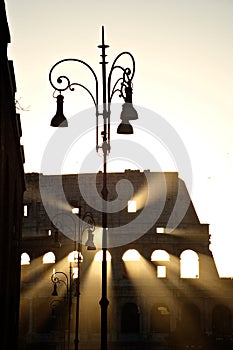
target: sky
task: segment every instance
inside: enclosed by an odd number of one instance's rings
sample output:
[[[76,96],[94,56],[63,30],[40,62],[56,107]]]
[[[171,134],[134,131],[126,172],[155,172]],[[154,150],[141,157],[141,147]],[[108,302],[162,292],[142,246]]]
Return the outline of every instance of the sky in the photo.
[[[133,85],[133,104],[138,107],[141,114],[139,119],[145,130],[139,129],[133,136],[136,143],[150,152],[163,171],[178,171],[187,183],[191,197],[201,223],[210,224],[211,248],[221,277],[233,276],[233,229],[231,225],[233,189],[233,140],[232,136],[233,116],[233,104],[232,100],[233,86],[233,2],[229,0],[136,0],[100,1],[56,0],[37,1],[25,0],[5,0],[11,39],[8,49],[8,58],[14,61],[17,90],[16,98],[21,108],[20,112],[23,136],[21,142],[24,146],[25,156],[25,172],[41,172],[41,164],[48,145],[55,132],[50,126],[50,121],[55,113],[56,107],[53,91],[48,78],[51,67],[58,61],[64,58],[76,58],[86,61],[95,71],[101,81],[100,51],[97,47],[101,42],[101,26],[105,28],[106,43],[110,46],[107,52],[108,62],[112,62],[121,51],[131,51],[137,64]],[[153,139],[155,124],[143,119],[143,109],[161,117],[182,142],[191,162],[192,176],[181,173],[179,167],[174,166],[176,154],[157,139]],[[65,116],[73,116],[91,106],[90,98],[81,90],[65,94],[64,112]],[[83,138],[82,151],[77,153],[75,148],[66,158],[65,171],[70,173],[77,172],[80,153],[85,158],[84,150],[94,139],[91,133],[90,138]],[[113,162],[110,171],[119,170],[127,164],[123,161],[122,163]],[[80,70],[77,78],[85,85],[91,83]],[[120,99],[116,95],[113,102],[120,103]],[[140,162],[134,166],[140,166]]]

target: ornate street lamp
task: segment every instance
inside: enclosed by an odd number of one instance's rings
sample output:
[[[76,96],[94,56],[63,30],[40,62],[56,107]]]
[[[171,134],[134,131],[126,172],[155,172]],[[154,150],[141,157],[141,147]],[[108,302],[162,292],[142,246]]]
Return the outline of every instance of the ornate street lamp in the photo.
[[[79,219],[78,240],[78,255],[76,261],[77,261],[78,275],[76,286],[76,312],[75,333],[75,337],[74,341],[75,345],[75,350],[78,350],[79,344],[79,309],[80,289],[80,275],[82,258],[81,249],[82,236],[85,230],[87,230],[88,236],[87,240],[85,244],[87,246],[87,250],[95,250],[96,248],[94,244],[93,238],[94,234],[93,233],[95,230],[95,222],[91,213],[89,212],[85,212],[82,218],[82,226]],[[77,207],[79,208],[73,208],[72,210],[73,214],[77,215],[81,218],[81,207]],[[76,236],[75,238],[75,252],[76,250]]]
[[[58,296],[57,288],[59,284],[64,284],[66,287],[66,297],[65,299],[68,305],[68,350],[70,349],[70,331],[71,315],[71,311],[73,292],[73,285],[72,281],[75,280],[76,308],[75,336],[74,342],[75,346],[75,350],[78,350],[79,344],[79,310],[80,288],[81,266],[82,261],[83,263],[82,247],[81,243],[82,241],[83,233],[87,231],[88,236],[85,244],[88,250],[96,250],[93,238],[94,238],[95,224],[94,218],[90,212],[85,212],[81,218],[81,207],[74,207],[71,212],[83,220],[79,220],[78,229],[77,228],[76,222],[72,216],[72,214],[63,214],[65,213],[55,215],[53,219],[53,227],[61,230],[62,232],[63,226],[63,221],[64,215],[68,215],[72,220],[74,224],[74,251],[68,255],[69,267],[69,276],[62,271],[53,272],[51,279],[53,283],[53,289],[52,296]],[[79,222],[82,221],[82,224]]]
[[[51,274],[51,280],[53,283],[53,289],[52,296],[58,296],[58,293],[57,288],[59,284],[64,284],[66,289],[65,298],[65,300],[68,306],[68,343],[67,350],[71,349],[70,348],[70,334],[71,316],[72,296],[72,276],[73,278],[72,265],[70,261],[69,272],[69,277],[65,272],[61,271],[57,271],[56,273],[54,269],[52,276]]]
[[[57,97],[57,110],[55,115],[51,121],[51,126],[56,127],[67,127],[68,123],[63,112],[63,104],[64,98],[61,92],[67,90],[74,91],[75,86],[82,87],[90,96],[95,106],[96,114],[96,151],[102,148],[103,156],[103,185],[101,193],[102,195],[102,226],[103,230],[102,237],[102,249],[103,253],[102,266],[102,294],[100,302],[101,312],[101,350],[107,350],[107,312],[109,302],[107,298],[107,261],[106,257],[107,247],[107,202],[108,198],[107,179],[107,156],[110,151],[110,117],[111,113],[110,109],[113,96],[117,91],[124,101],[122,107],[122,111],[120,116],[121,122],[117,129],[117,133],[122,134],[133,134],[133,128],[129,121],[138,119],[138,113],[133,106],[132,101],[132,82],[135,71],[135,60],[131,53],[126,51],[119,54],[113,62],[107,78],[106,67],[106,50],[109,46],[105,44],[104,31],[104,27],[102,27],[102,43],[98,46],[101,50],[102,82],[102,92],[103,106],[101,112],[99,104],[99,84],[97,76],[91,66],[84,61],[74,58],[63,59],[57,62],[51,69],[49,75],[49,80],[52,86],[58,94]],[[53,80],[54,68],[65,62],[75,62],[83,65],[88,68],[94,77],[95,85],[95,95],[85,86],[78,82],[72,82],[69,77],[62,75]],[[125,68],[118,64],[118,59],[123,56],[129,56],[132,63],[132,70],[128,67]],[[121,75],[112,87],[112,72],[120,69]],[[103,130],[101,131],[102,143],[99,145],[99,133],[98,129],[100,116],[103,118]]]

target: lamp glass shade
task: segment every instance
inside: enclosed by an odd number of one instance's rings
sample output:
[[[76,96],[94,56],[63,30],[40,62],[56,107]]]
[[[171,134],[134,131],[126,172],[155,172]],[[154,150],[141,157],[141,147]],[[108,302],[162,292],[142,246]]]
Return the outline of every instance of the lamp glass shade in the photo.
[[[134,108],[132,103],[124,103],[122,106],[122,110],[120,118],[121,118],[123,122],[131,120],[135,120],[138,119],[138,114],[135,108]]]
[[[94,236],[91,230],[88,230],[88,238],[85,244],[87,246],[87,250],[96,250],[96,247],[93,240]]]
[[[117,133],[120,134],[133,134],[134,132],[133,133],[133,128],[131,124],[128,122],[121,122],[118,127],[117,129]]]
[[[54,288],[53,289],[52,296],[58,296],[57,289],[57,285],[58,284],[54,283]]]

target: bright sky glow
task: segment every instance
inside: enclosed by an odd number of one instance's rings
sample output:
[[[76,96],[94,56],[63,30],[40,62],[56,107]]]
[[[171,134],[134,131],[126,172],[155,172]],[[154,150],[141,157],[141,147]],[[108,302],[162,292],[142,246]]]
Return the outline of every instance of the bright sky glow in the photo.
[[[232,215],[233,179],[233,140],[232,136],[233,112],[232,96],[233,92],[233,2],[228,0],[154,0],[83,1],[69,0],[54,1],[5,0],[11,37],[7,56],[14,61],[17,89],[17,98],[22,107],[29,110],[20,112],[23,132],[22,142],[26,156],[25,172],[40,172],[40,165],[46,145],[54,131],[49,125],[55,113],[55,101],[52,96],[53,91],[48,80],[49,71],[53,64],[62,58],[74,57],[86,60],[101,77],[98,46],[100,42],[101,25],[105,25],[106,41],[110,46],[108,50],[108,59],[111,63],[118,53],[128,49],[134,56],[136,61],[136,70],[133,99],[135,105],[151,109],[167,120],[177,131],[184,143],[192,163],[193,174],[192,199],[201,222],[210,224],[211,247],[220,275],[225,276],[233,276],[233,234],[230,219]],[[90,107],[89,97],[81,90],[74,93],[66,93],[65,100],[64,113],[71,116],[83,109]],[[67,158],[71,164],[77,164],[79,153],[75,152],[74,158]],[[171,171],[169,161],[162,166],[164,170]],[[89,83],[88,76],[80,75],[84,83]],[[159,148],[153,147],[152,152],[160,152]],[[111,171],[115,171],[112,163]],[[118,165],[114,164],[118,172]]]

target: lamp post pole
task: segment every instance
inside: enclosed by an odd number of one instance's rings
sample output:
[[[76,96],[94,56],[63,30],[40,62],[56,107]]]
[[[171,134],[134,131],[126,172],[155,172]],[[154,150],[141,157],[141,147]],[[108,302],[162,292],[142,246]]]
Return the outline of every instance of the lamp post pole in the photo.
[[[102,260],[102,285],[101,298],[99,303],[101,308],[101,350],[107,350],[107,337],[108,333],[107,324],[107,314],[109,302],[107,296],[107,252],[108,242],[107,202],[108,198],[107,175],[107,157],[110,151],[110,113],[111,102],[114,94],[118,92],[120,97],[124,98],[120,119],[122,120],[116,132],[120,134],[133,134],[133,129],[129,121],[138,119],[138,115],[132,104],[132,81],[135,71],[135,60],[131,53],[127,51],[120,53],[113,62],[107,78],[106,69],[106,50],[109,46],[105,44],[104,31],[104,27],[102,27],[102,43],[98,46],[101,50],[102,80],[102,94],[103,102],[102,111],[100,112],[98,92],[98,80],[96,74],[89,64],[79,59],[70,58],[59,61],[51,68],[49,75],[49,81],[52,86],[59,94],[56,96],[57,100],[57,110],[55,115],[51,121],[51,126],[58,127],[67,127],[68,123],[63,113],[63,102],[64,98],[61,92],[67,90],[74,91],[75,86],[82,87],[90,96],[95,106],[96,114],[96,151],[102,148],[103,160],[102,199],[102,251],[103,255]],[[57,66],[68,61],[82,64],[90,70],[95,80],[95,95],[85,86],[78,82],[72,82],[67,76],[63,75],[58,76],[56,80],[53,77],[54,71]],[[132,68],[124,67],[117,63],[119,59],[122,55],[130,57]],[[121,75],[112,86],[112,74],[114,70],[120,70]],[[103,129],[101,132],[102,142],[99,146],[99,117],[103,117]]]
[[[107,251],[107,201],[108,197],[107,178],[107,154],[110,149],[110,144],[108,143],[107,132],[108,119],[110,119],[109,103],[106,107],[106,60],[105,61],[106,55],[105,50],[108,46],[104,42],[104,30],[102,27],[102,45],[98,45],[102,50],[102,63],[101,61],[102,67],[103,103],[103,117],[104,127],[102,133],[103,141],[102,145],[103,159],[103,185],[101,194],[103,199],[102,206],[102,226],[103,230],[102,239],[102,255],[103,253],[102,262],[102,294],[100,302],[101,310],[101,349],[103,350],[107,349],[107,310],[109,302],[107,296],[107,259],[106,255]]]
[[[75,328],[75,334],[74,345],[75,350],[78,350],[79,346],[79,308],[80,290],[80,258],[82,257],[78,257],[78,277],[76,281],[76,311]]]
[[[79,346],[79,312],[80,292],[80,287],[81,267],[81,256],[82,258],[81,252],[82,254],[81,247],[81,236],[80,219],[78,222],[78,251],[77,262],[78,274],[76,282],[76,306],[75,325],[75,331],[74,346],[75,350],[78,350]],[[76,239],[77,241],[76,232],[76,225],[75,228],[75,252],[76,250]],[[80,208],[78,208],[78,216],[80,216]]]
[[[76,306],[75,327],[74,350],[78,350],[79,346],[79,315],[80,295],[80,283],[81,273],[82,251],[82,236],[85,230],[87,229],[88,233],[88,239],[86,243],[87,249],[90,250],[94,250],[97,248],[94,246],[93,239],[93,232],[95,229],[95,222],[91,213],[87,212],[82,216],[83,224],[84,226],[81,225],[79,219],[78,226],[78,250],[77,248],[78,255],[76,259],[78,271],[78,273],[76,281]],[[74,209],[72,212],[78,215],[78,216],[80,220],[81,212],[81,206],[80,208],[79,206],[77,214]],[[76,250],[76,227],[75,229],[75,252]]]

